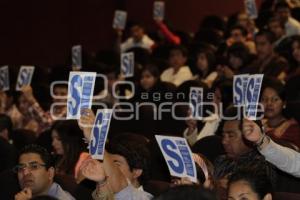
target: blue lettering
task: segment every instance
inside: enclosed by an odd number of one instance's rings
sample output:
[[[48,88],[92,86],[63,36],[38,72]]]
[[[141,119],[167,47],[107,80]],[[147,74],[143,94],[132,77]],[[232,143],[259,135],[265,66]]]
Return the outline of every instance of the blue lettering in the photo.
[[[175,159],[173,160],[169,160],[167,161],[169,166],[177,173],[182,174],[184,171],[184,164],[181,158],[177,153],[172,150],[175,150],[177,148],[175,144],[171,141],[167,139],[163,139],[161,142],[162,148],[167,155],[172,158]],[[177,164],[173,161],[176,160]]]
[[[71,99],[68,103],[68,107],[69,111],[73,116],[78,114],[81,97],[80,93],[79,88],[82,87],[82,79],[80,75],[76,75],[72,77],[71,83],[70,87]]]
[[[92,133],[93,133],[93,138],[90,143],[90,152],[93,156],[97,151],[97,147],[99,142],[100,136],[99,138],[100,134],[99,125],[102,123],[103,115],[102,113],[99,113],[95,121],[95,125],[94,125]],[[94,139],[96,140],[93,140]]]
[[[243,102],[243,90],[242,79],[238,78],[237,78],[235,82],[235,83],[234,87],[235,91],[236,96],[235,94],[234,99],[235,105],[241,105]]]

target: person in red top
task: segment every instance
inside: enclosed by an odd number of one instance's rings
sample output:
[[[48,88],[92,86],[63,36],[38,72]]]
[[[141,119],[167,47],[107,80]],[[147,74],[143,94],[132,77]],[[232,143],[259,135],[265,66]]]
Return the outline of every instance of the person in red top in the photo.
[[[264,125],[265,131],[272,139],[284,141],[296,146],[295,149],[300,148],[300,127],[298,123],[295,119],[291,118],[292,119],[287,119],[284,115],[283,111],[285,107],[285,98],[284,85],[280,81],[271,79],[269,80],[267,79],[264,84],[261,101],[264,107],[264,117],[265,115]]]
[[[160,31],[166,39],[166,40],[172,44],[176,45],[180,45],[181,44],[181,40],[180,37],[173,33],[168,27],[162,20],[155,20],[155,22]]]

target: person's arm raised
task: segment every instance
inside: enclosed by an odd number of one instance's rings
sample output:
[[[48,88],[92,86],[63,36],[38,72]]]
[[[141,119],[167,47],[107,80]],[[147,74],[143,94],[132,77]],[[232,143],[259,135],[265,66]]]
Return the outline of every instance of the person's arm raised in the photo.
[[[98,170],[102,167],[108,179],[108,182],[113,192],[116,193],[127,187],[128,184],[126,178],[113,161],[111,157],[111,154],[106,151],[105,151],[104,155],[104,159],[103,163],[98,163],[102,165],[100,168],[99,165],[97,170]],[[93,125],[95,120],[95,116],[91,109],[86,109],[81,117],[79,121],[79,125],[83,131],[84,133],[85,138],[89,141],[90,141],[90,137]],[[93,180],[96,181],[102,181],[100,180]],[[94,161],[95,166],[97,166]],[[86,176],[85,174],[86,178],[90,178]],[[96,167],[95,170],[96,172]]]
[[[258,149],[262,155],[266,158],[267,161],[275,165],[275,166],[283,171],[288,173],[296,177],[300,177],[300,153],[293,150],[289,148],[279,145],[274,142],[268,137],[266,136],[262,133],[260,128],[255,122],[245,119],[243,122],[243,134],[246,139],[257,144]]]

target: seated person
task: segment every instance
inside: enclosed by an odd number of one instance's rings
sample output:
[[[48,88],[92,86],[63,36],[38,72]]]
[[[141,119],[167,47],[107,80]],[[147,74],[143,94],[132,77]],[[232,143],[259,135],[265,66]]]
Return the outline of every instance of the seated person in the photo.
[[[271,80],[265,79],[263,85],[261,101],[264,107],[264,126],[266,134],[275,140],[279,140],[287,142],[292,145],[296,145],[295,149],[300,148],[300,127],[297,121],[293,118],[289,119],[284,115],[284,109],[286,106],[286,97],[285,88],[283,84],[279,81],[275,79],[275,80],[269,79]]]
[[[130,167],[132,160],[128,160],[124,157],[117,154],[129,153],[129,150],[135,146],[126,145],[127,149],[123,152],[119,152],[114,155],[113,149],[117,152],[117,148],[112,148],[111,147],[112,153],[105,151],[104,156],[104,161],[100,162],[97,160],[91,159],[85,160],[80,168],[83,176],[89,179],[98,183],[96,191],[93,194],[94,199],[123,199],[132,200],[136,199],[147,200],[152,198],[152,195],[137,188],[141,184],[139,181],[139,176],[141,176],[143,172],[144,167],[142,163],[146,161],[136,159],[140,162],[138,167],[138,162],[131,166],[134,168],[130,170]],[[90,140],[91,128],[93,124],[95,117],[93,112],[89,109],[84,111],[85,114],[80,117],[79,125],[86,125],[81,127],[84,133],[85,137],[88,141]],[[132,151],[132,155],[136,154],[138,152]],[[120,144],[119,148],[123,147]]]
[[[187,55],[188,57],[187,49],[182,46],[175,46],[170,50],[169,59],[169,68],[164,71],[163,72],[160,77],[162,82],[163,81],[172,83],[177,86],[178,86],[182,83],[188,80],[191,80],[193,77],[192,73],[189,67],[185,65],[187,61]]]
[[[228,119],[224,120],[223,133],[223,137],[222,141],[226,154],[218,157],[215,161],[215,177],[219,186],[219,191],[227,190],[227,184],[229,176],[233,173],[240,168],[244,167],[248,167],[260,165],[265,165],[269,173],[271,180],[275,182],[276,174],[271,165],[267,163],[250,142],[243,139],[242,121],[238,117],[238,110],[233,107],[229,107],[226,111],[225,115]],[[231,119],[229,121],[228,117]],[[232,119],[234,116],[236,118]]]
[[[29,145],[20,151],[20,155],[18,161],[18,165],[14,169],[17,173],[19,184],[22,190],[15,195],[15,200],[28,200],[34,197],[41,195],[47,195],[52,196],[60,200],[74,200],[74,198],[67,192],[62,189],[58,184],[53,181],[55,174],[55,170],[52,164],[50,154],[43,147],[36,145]]]
[[[131,25],[130,30],[130,34],[131,36],[125,41],[121,44],[120,49],[121,47],[121,52],[125,52],[130,49],[135,47],[139,47],[147,50],[151,52],[155,45],[155,43],[145,32],[144,28],[141,24],[135,23]],[[122,32],[120,32],[119,37],[123,36],[122,35]]]

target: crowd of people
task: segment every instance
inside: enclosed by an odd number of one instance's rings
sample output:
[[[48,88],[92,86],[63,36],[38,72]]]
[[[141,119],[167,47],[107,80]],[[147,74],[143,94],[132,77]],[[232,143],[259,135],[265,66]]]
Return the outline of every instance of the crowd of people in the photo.
[[[205,16],[196,33],[187,33],[170,28],[167,22],[160,20],[155,20],[157,31],[147,32],[141,23],[131,22],[125,30],[116,30],[116,45],[107,51],[101,51],[96,54],[83,53],[82,71],[90,71],[105,75],[107,84],[97,79],[94,91],[93,108],[82,110],[80,120],[66,120],[68,87],[68,76],[73,67],[67,67],[63,64],[55,66],[36,66],[31,84],[22,87],[20,92],[14,90],[19,66],[9,66],[10,90],[0,92],[0,198],[20,200],[70,200],[75,199],[114,200],[146,200],[150,199],[165,200],[187,199],[216,200],[214,199],[243,200],[300,199],[300,31],[300,5],[293,1],[279,1],[267,0],[262,2],[257,20],[251,19],[247,13],[241,11],[229,17]],[[163,135],[184,137],[190,145],[197,172],[197,184],[186,178],[171,177],[154,135]],[[239,108],[233,106],[233,77],[240,74],[264,74],[259,102],[263,105],[263,120],[252,121],[238,115]],[[97,109],[101,109],[104,105],[115,110],[111,121],[103,161],[92,159],[88,149],[91,131]],[[203,88],[203,102],[209,102],[203,106],[203,118],[199,120],[191,117],[190,100],[189,92],[192,87]],[[125,79],[120,72],[120,56],[121,52],[135,52],[134,77]],[[133,83],[134,87],[121,83],[125,80]]]

